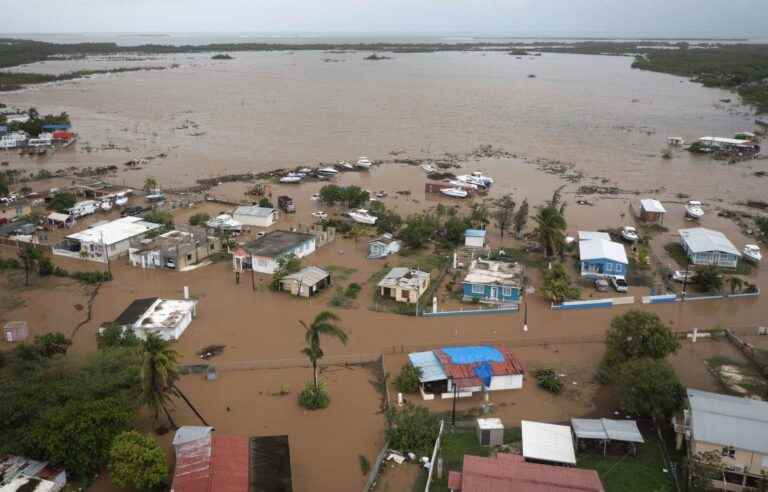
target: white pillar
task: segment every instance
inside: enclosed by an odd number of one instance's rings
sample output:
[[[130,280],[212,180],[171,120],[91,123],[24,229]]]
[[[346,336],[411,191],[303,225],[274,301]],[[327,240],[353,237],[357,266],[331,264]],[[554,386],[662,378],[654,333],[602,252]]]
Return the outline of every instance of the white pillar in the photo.
[[[437,313],[438,309],[438,303],[437,296],[434,296],[433,299],[433,310],[432,308],[433,313]]]
[[[399,392],[398,393],[398,406],[403,406],[404,402],[404,400],[403,393]]]
[[[188,286],[184,286],[184,299],[189,299],[189,288]]]
[[[697,339],[698,333],[698,328],[694,328],[693,331],[692,342],[695,343]]]
[[[452,264],[454,271],[457,267],[457,254],[455,251],[453,254],[453,262]]]

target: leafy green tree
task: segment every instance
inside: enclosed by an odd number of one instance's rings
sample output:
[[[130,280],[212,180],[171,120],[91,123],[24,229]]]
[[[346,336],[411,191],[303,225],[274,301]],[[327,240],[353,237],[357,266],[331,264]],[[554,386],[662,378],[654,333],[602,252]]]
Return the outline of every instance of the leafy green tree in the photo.
[[[286,276],[301,270],[302,266],[302,259],[293,254],[285,255],[278,258],[278,269],[273,274],[270,284],[270,289],[274,291],[278,291],[281,289],[281,285],[280,281]]]
[[[355,185],[352,185],[342,189],[343,200],[349,208],[357,208],[362,206],[369,201],[370,197],[369,192]]]
[[[470,219],[474,227],[482,229],[485,229],[490,221],[490,212],[488,206],[483,203],[473,203],[471,207]]]
[[[623,409],[631,414],[659,418],[669,417],[682,407],[684,390],[671,366],[663,360],[648,358],[630,360],[619,366],[613,379],[619,400]]]
[[[387,414],[390,424],[386,432],[391,448],[414,453],[418,456],[430,455],[439,431],[439,421],[438,417],[430,413],[425,407],[413,405],[409,403],[402,410],[398,411],[391,406]]]
[[[515,231],[518,236],[521,235],[526,225],[528,220],[529,210],[529,205],[526,197],[522,203],[520,207],[515,215],[513,220]]]
[[[325,185],[319,190],[320,201],[325,204],[331,206],[344,201],[344,194],[343,190],[340,186],[336,185]]]
[[[34,348],[44,357],[50,358],[56,355],[64,355],[73,342],[60,332],[52,332],[43,335],[35,337],[33,344]]]
[[[720,269],[713,265],[709,265],[698,268],[697,270],[695,278],[696,283],[703,292],[718,292],[722,290],[723,284],[723,276]]]
[[[437,219],[430,215],[422,213],[409,216],[405,223],[404,228],[400,231],[400,236],[406,245],[412,248],[419,248],[424,246],[434,235],[438,227]]]
[[[270,201],[268,197],[263,197],[259,200],[258,205],[259,207],[270,208],[274,208],[274,204]]]
[[[318,362],[324,355],[320,345],[320,341],[321,335],[338,339],[345,346],[348,340],[348,336],[344,330],[336,324],[340,319],[337,315],[330,311],[321,311],[308,326],[304,321],[300,321],[301,326],[305,328],[305,341],[307,345],[301,352],[309,358],[313,370],[313,381],[315,389],[319,391],[319,381]]]
[[[61,213],[65,213],[68,209],[72,208],[75,204],[77,200],[74,194],[69,192],[60,191],[55,193],[52,197],[48,205],[48,209],[54,210]]]
[[[4,196],[8,195],[10,191],[9,186],[9,181],[8,176],[4,173],[0,173],[0,196]]]
[[[116,436],[132,427],[134,416],[134,409],[116,398],[104,398],[95,400],[74,400],[61,406],[50,408],[43,416],[41,422],[34,426],[28,438],[39,454],[51,462],[61,466],[77,478],[93,478],[107,462],[110,445]]]
[[[623,314],[615,317],[607,334],[606,343],[606,351],[615,355],[619,363],[633,359],[644,358],[663,359],[670,354],[675,353],[680,347],[680,342],[670,329],[655,313],[638,310],[631,310]]]
[[[165,210],[155,209],[144,214],[143,216],[146,221],[154,223],[163,225],[167,229],[172,228],[174,224],[174,219],[173,214]]]
[[[377,217],[376,226],[379,232],[394,234],[398,231],[401,226],[403,221],[401,216],[392,210],[386,208],[386,207],[381,201],[373,201],[369,207],[369,213]]]
[[[102,328],[97,334],[97,347],[100,349],[108,349],[118,347],[136,347],[139,345],[140,341],[132,330],[123,327],[116,324],[111,323],[102,327]]]
[[[29,245],[23,247],[17,254],[20,262],[25,272],[25,285],[29,285],[30,275],[32,272],[39,268],[39,263],[43,257],[41,250]]]
[[[467,229],[472,227],[472,223],[468,217],[461,217],[454,215],[447,218],[443,226],[443,235],[446,240],[454,244],[460,244],[464,239],[464,234]]]
[[[209,425],[175,383],[179,380],[178,368],[178,353],[172,349],[169,342],[150,332],[139,347],[141,384],[142,392],[142,402],[151,410],[155,423],[158,419],[161,409],[173,428],[177,427],[168,410],[168,406],[171,402],[171,396],[177,396],[183,399],[204,425]]]
[[[578,298],[580,292],[578,288],[572,285],[564,266],[561,262],[553,262],[548,270],[544,271],[541,291],[551,302],[560,303],[566,300]]]
[[[152,437],[132,431],[122,433],[116,437],[110,449],[108,467],[111,481],[119,487],[132,489],[140,491],[150,491],[161,490],[167,483],[169,476],[165,454]]]
[[[418,391],[420,382],[421,370],[409,363],[403,365],[399,374],[395,380],[395,385],[399,392],[406,393],[414,393]]]
[[[514,220],[516,204],[511,194],[506,194],[493,202],[493,210],[492,215],[496,226],[499,230],[502,239],[503,241],[504,234],[512,224]]]
[[[192,215],[189,220],[189,224],[193,226],[204,226],[211,218],[209,214],[205,213],[197,213]]]

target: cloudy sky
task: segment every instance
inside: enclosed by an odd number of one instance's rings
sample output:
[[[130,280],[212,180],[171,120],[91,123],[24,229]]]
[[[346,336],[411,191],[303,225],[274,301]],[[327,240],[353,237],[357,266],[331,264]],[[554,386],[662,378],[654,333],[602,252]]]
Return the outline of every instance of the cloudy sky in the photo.
[[[220,0],[203,2],[198,0],[65,0],[61,2],[46,0],[0,0],[0,33],[160,32],[193,32],[336,33],[409,34],[420,33],[468,35],[609,36],[768,37],[768,0],[366,0]]]

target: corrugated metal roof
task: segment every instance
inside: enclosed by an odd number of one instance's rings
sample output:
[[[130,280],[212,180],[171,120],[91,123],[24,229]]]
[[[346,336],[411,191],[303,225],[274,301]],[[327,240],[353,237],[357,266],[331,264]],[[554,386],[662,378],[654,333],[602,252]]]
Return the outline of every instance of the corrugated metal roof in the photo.
[[[208,436],[181,444],[177,449],[176,460],[173,482],[171,488],[172,492],[248,492],[250,483],[249,476],[250,465],[249,452],[249,441],[246,437],[232,436]]]
[[[521,422],[522,430],[523,456],[527,458],[566,464],[576,464],[576,460],[572,434],[570,426],[559,425],[522,420]]]
[[[590,231],[578,231],[578,237],[580,241],[589,240],[600,239],[608,241],[612,240],[611,239],[610,234],[604,232]]]
[[[209,436],[214,429],[213,427],[197,426],[180,426],[174,435],[173,444],[175,447],[185,443]]]
[[[691,420],[693,439],[704,442],[725,446],[732,446],[739,449],[768,454],[768,402],[707,392],[688,388],[687,393],[689,405],[691,410]]]
[[[274,209],[269,207],[249,206],[240,206],[235,209],[233,215],[244,215],[258,217],[268,217],[274,213]]]
[[[641,208],[645,211],[653,213],[667,213],[660,201],[653,199],[643,199],[639,202],[641,203]]]
[[[473,229],[468,229],[464,232],[465,237],[484,237],[486,236],[486,232],[485,230]]]
[[[579,241],[579,252],[581,261],[590,260],[598,260],[605,259],[625,264],[629,264],[624,246],[619,243],[598,239],[593,240]]]
[[[601,419],[587,419],[571,418],[571,425],[577,438],[590,439],[598,439],[602,440],[607,439],[607,434],[600,420]]]
[[[297,272],[286,276],[280,281],[290,280],[294,280],[306,285],[314,285],[320,282],[324,279],[329,276],[328,272],[318,267],[308,266]]]
[[[578,438],[591,439],[599,439],[603,440],[607,439],[617,441],[643,443],[644,440],[634,420],[594,419],[580,419],[572,418],[571,423],[574,433]]]
[[[702,253],[712,251],[719,251],[728,253],[737,256],[741,256],[741,254],[725,235],[721,232],[701,227],[696,228],[682,229],[678,232],[690,251],[694,253]]]
[[[440,362],[432,351],[422,352],[410,353],[408,357],[412,365],[420,369],[421,370],[420,381],[424,383],[443,380],[447,380],[447,376],[444,371]]]
[[[605,492],[597,471],[525,462],[521,456],[504,453],[498,453],[495,458],[490,458],[468,455],[464,455],[462,474],[451,472],[453,476],[449,476],[449,481],[454,489],[464,492]]]

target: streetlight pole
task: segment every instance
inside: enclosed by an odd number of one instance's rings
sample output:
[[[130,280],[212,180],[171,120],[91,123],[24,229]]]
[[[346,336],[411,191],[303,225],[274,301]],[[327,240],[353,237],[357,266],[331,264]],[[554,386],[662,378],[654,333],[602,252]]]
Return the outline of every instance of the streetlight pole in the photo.
[[[524,300],[524,323],[523,328],[524,332],[528,332],[528,313],[527,300],[528,299]]]
[[[453,392],[452,413],[452,427],[455,427],[456,415],[456,404],[457,396],[458,390],[457,392],[458,387],[455,380],[452,380],[453,388]]]

